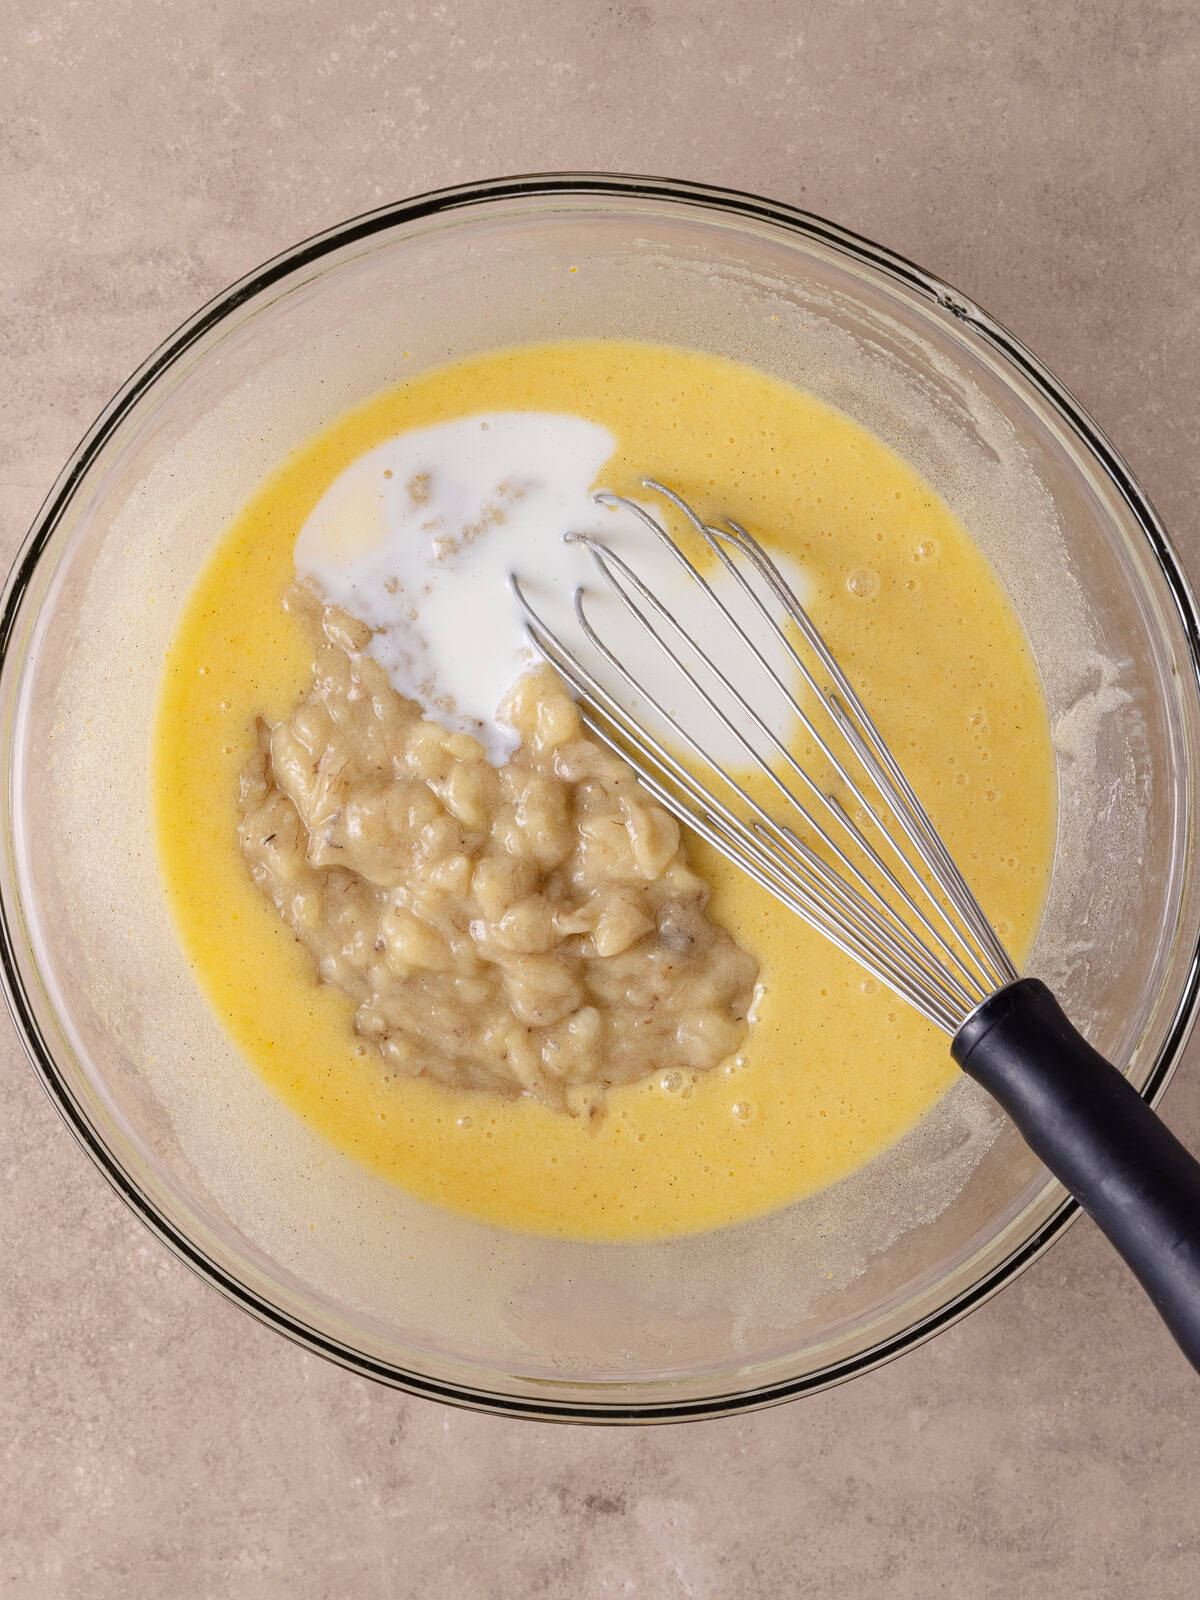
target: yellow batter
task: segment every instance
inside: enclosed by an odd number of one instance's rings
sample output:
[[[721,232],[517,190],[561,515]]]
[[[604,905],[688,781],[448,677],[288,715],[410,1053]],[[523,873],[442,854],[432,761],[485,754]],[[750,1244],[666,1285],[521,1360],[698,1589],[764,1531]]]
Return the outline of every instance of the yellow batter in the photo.
[[[609,1116],[597,1126],[526,1099],[505,1102],[415,1078],[384,1082],[378,1055],[353,1036],[349,998],[317,982],[308,957],[251,882],[236,841],[235,792],[257,714],[280,720],[308,686],[309,643],[280,607],[299,527],[332,480],[356,457],[399,431],[479,411],[523,409],[575,413],[608,427],[621,443],[603,475],[605,486],[629,494],[646,473],[664,479],[710,516],[729,514],[800,559],[814,580],[813,612],[1018,963],[1032,943],[1048,882],[1055,826],[1055,789],[1047,713],[1029,648],[1000,585],[968,535],[928,486],[880,441],[820,402],[756,371],[694,352],[600,340],[522,347],[428,373],[342,417],[281,465],[229,530],[201,575],[168,657],[156,736],[154,782],[163,876],[186,954],[217,1015],[270,1086],[339,1148],[424,1198],[511,1228],[586,1239],[649,1238],[707,1229],[764,1213],[841,1178],[899,1138],[956,1076],[944,1038],[741,875],[699,846],[693,857],[715,884],[713,911],[762,962],[765,990],[742,1065],[712,1072],[682,1093],[653,1080],[611,1092]]]

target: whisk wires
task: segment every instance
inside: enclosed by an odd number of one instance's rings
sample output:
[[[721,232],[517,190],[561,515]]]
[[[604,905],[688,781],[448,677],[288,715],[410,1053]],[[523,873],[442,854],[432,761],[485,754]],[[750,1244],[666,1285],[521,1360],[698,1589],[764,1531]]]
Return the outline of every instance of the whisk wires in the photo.
[[[586,729],[628,761],[647,790],[685,825],[937,1026],[952,1034],[983,999],[1018,976],[1016,970],[916,794],[840,666],[780,569],[754,537],[738,523],[708,524],[674,491],[650,478],[643,485],[672,508],[707,569],[694,562],[667,520],[627,497],[600,492],[597,502],[630,515],[671,559],[702,603],[683,614],[607,540],[589,532],[565,535],[584,548],[627,625],[617,638],[595,622],[588,590],[577,588],[572,609],[581,640],[569,642],[535,609],[516,574],[510,584],[525,613],[530,640],[573,689]],[[741,687],[733,665],[738,655],[754,664],[754,691]],[[629,622],[652,654],[628,660]]]

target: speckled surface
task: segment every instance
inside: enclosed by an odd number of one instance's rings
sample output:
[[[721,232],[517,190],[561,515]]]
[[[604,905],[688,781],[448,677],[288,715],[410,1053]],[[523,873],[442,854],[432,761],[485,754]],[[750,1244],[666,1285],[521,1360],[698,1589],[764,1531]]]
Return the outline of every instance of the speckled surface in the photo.
[[[500,0],[415,7],[341,3],[7,0],[0,37],[3,320],[0,324],[0,538],[6,562],[68,450],[120,380],[186,313],[232,278],[297,238],[383,200],[472,177],[560,166],[655,171],[758,190],[839,219],[939,272],[1017,330],[1082,399],[1122,447],[1200,577],[1200,127],[1200,13],[1189,3],[980,4],[970,0],[612,4]],[[637,1432],[553,1428],[465,1415],[372,1388],[292,1348],[216,1297],[136,1224],[73,1145],[4,1025],[1,1047],[3,1218],[0,1234],[0,1585],[6,1595],[94,1600],[312,1600],[479,1596],[804,1597],[1107,1600],[1200,1594],[1200,1387],[1091,1223],[1080,1223],[1019,1282],[932,1344],[845,1388],[749,1419]],[[1200,1050],[1194,1047],[1164,1105],[1170,1122],[1200,1147]]]

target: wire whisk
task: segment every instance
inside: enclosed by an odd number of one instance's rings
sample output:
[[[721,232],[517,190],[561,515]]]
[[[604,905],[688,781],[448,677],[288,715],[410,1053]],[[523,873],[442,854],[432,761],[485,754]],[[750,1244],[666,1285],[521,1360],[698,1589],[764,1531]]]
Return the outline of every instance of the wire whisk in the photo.
[[[896,759],[775,559],[738,522],[708,523],[676,492],[649,478],[643,484],[673,515],[659,517],[634,499],[601,492],[594,498],[640,536],[567,532],[590,555],[603,585],[572,597],[577,636],[570,643],[533,603],[520,576],[509,581],[525,612],[530,640],[574,690],[586,728],[630,763],[642,784],[684,824],[950,1036],[952,1057],[1000,1102],[1044,1164],[1073,1192],[1129,1263],[1193,1365],[1200,1369],[1200,1167],[1117,1069],[1082,1038],[1043,982],[1020,976]]]

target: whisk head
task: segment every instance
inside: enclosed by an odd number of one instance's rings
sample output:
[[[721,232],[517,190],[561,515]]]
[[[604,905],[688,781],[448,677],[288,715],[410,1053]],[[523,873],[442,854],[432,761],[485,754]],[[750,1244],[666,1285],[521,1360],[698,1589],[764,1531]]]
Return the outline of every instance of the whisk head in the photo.
[[[582,533],[564,535],[587,550],[603,583],[599,591],[577,588],[571,641],[533,606],[519,575],[509,579],[526,617],[530,640],[573,690],[586,728],[625,759],[651,794],[687,826],[932,1022],[952,1035],[983,1000],[1019,975],[896,760],[781,569],[744,527],[732,520],[708,524],[676,492],[650,478],[642,486],[656,496],[655,513],[638,501],[601,491],[595,501],[633,519],[641,541]],[[655,514],[661,501],[675,516]]]

